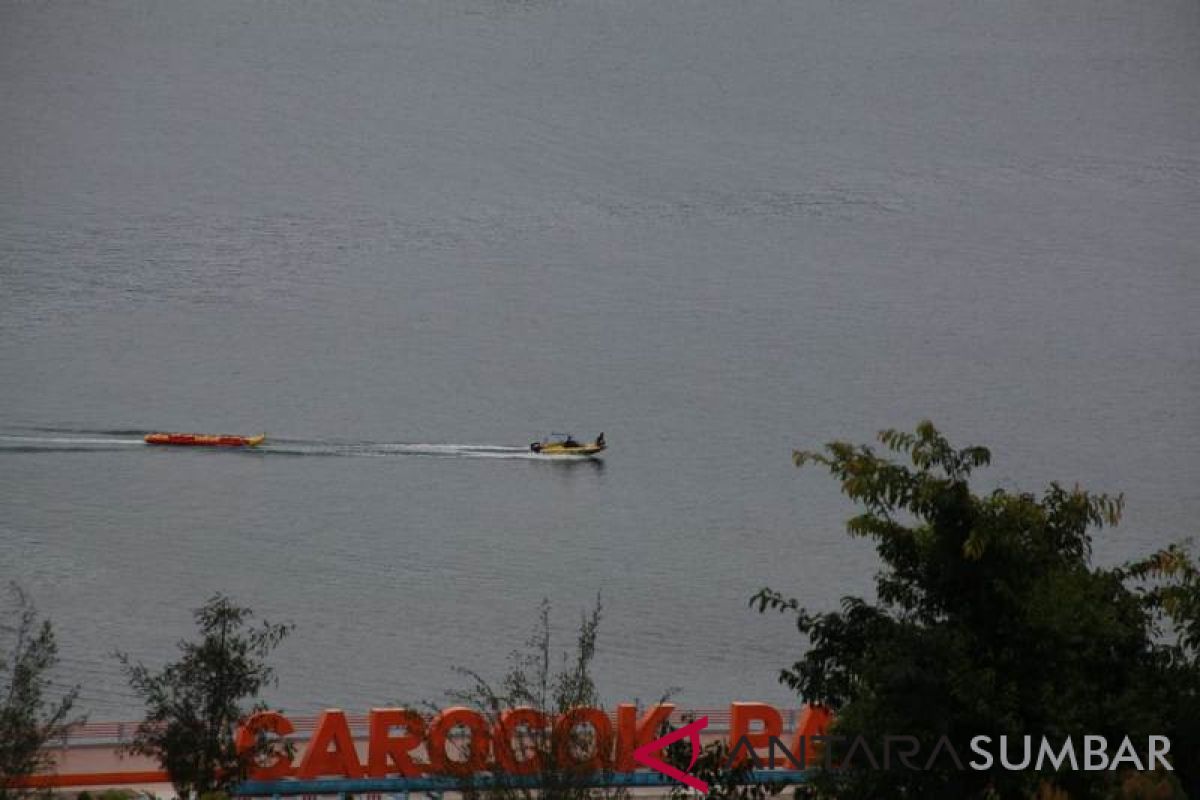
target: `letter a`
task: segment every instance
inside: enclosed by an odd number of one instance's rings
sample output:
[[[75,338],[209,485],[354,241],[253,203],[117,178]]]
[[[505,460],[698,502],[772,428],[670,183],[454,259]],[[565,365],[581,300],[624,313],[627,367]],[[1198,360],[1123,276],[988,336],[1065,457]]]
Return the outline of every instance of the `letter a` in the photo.
[[[298,768],[298,777],[302,779],[311,779],[326,775],[335,775],[350,778],[360,778],[363,772],[344,712],[337,710],[327,710],[319,716],[315,731]],[[332,752],[329,748],[330,743],[334,746]]]

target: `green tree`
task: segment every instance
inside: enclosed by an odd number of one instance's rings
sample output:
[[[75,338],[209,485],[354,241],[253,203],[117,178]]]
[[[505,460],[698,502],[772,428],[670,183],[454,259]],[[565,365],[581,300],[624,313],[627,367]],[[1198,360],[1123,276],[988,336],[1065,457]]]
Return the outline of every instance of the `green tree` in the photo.
[[[467,688],[446,693],[452,702],[473,708],[488,720],[490,730],[496,731],[504,711],[520,708],[535,710],[552,723],[545,728],[519,727],[510,746],[519,760],[533,759],[538,766],[534,772],[536,788],[512,780],[501,770],[493,773],[496,784],[480,790],[465,776],[461,784],[464,797],[482,800],[621,800],[632,795],[626,787],[589,787],[597,770],[578,767],[579,762],[598,752],[615,755],[616,737],[603,737],[588,725],[575,727],[565,739],[553,729],[553,720],[580,707],[603,708],[592,671],[603,604],[598,597],[593,608],[580,619],[573,650],[555,653],[551,633],[550,601],[542,600],[532,632],[522,648],[510,652],[508,670],[498,684],[491,682],[476,670],[458,666],[455,671],[468,680]],[[726,769],[729,752],[725,742],[712,742],[700,752],[693,766],[690,744],[685,740],[667,746],[664,761],[691,773],[710,784],[709,797],[718,800],[763,800],[779,791],[766,785],[744,785],[750,765]],[[691,790],[679,783],[667,790],[668,796],[681,800],[692,796]],[[667,721],[658,732],[659,737],[673,731],[673,726]],[[658,700],[664,704],[676,690],[669,687]],[[598,771],[602,775],[615,771],[607,764]],[[506,745],[493,741],[493,748]]]
[[[1153,706],[1171,737],[1174,749],[1179,749],[1174,763],[1191,797],[1200,797],[1200,569],[1184,546],[1174,544],[1128,566],[1125,571],[1125,579],[1134,586],[1151,614],[1155,646],[1150,656],[1153,667],[1151,690]]]
[[[755,783],[750,780],[755,766],[749,758],[739,765],[729,766],[731,753],[729,744],[719,738],[703,746],[693,763],[690,743],[683,739],[668,745],[663,760],[682,771],[688,772],[708,784],[707,800],[764,800],[779,794],[783,787],[777,784]],[[691,800],[696,794],[688,787],[678,782],[671,787],[667,795],[673,800]],[[673,730],[673,725],[665,724],[659,735],[665,735]],[[693,721],[694,716],[689,714],[683,717],[684,724]]]
[[[548,599],[541,602],[533,631],[522,648],[510,652],[508,669],[499,683],[492,682],[477,670],[460,666],[454,670],[467,680],[467,688],[446,692],[450,701],[473,708],[487,720],[491,729],[496,730],[502,714],[509,709],[530,708],[552,721],[573,708],[602,706],[592,671],[603,604],[597,599],[593,609],[581,617],[573,650],[555,653],[551,629],[551,611]],[[500,771],[495,772],[496,784],[486,789],[474,789],[468,777],[463,780],[463,796],[499,800],[583,800],[596,797],[618,800],[629,795],[624,788],[596,789],[583,785],[581,771],[573,766],[577,757],[598,751],[610,752],[614,741],[597,736],[588,726],[577,726],[570,741],[561,741],[549,727],[522,726],[516,731],[510,746],[519,760],[535,759],[538,788],[511,781]]]
[[[200,642],[179,642],[180,659],[155,673],[140,663],[134,664],[127,654],[117,654],[133,689],[146,703],[146,715],[128,749],[158,759],[181,797],[224,791],[243,778],[254,760],[272,754],[280,745],[261,738],[245,752],[239,752],[234,739],[236,727],[252,714],[267,708],[263,702],[251,703],[263,688],[275,682],[274,670],[265,661],[293,626],[264,623],[256,628],[248,627],[254,613],[218,593],[193,613],[201,636]]]
[[[15,583],[10,586],[10,606],[0,618],[0,800],[21,797],[28,793],[16,785],[32,774],[50,769],[55,761],[46,748],[53,740],[64,738],[69,725],[81,721],[70,716],[79,691],[79,686],[69,688],[55,699],[51,675],[58,662],[57,644],[51,623],[47,620],[38,621],[38,614],[26,594]]]
[[[1197,600],[1194,568],[1182,550],[1126,568],[1104,569],[1091,565],[1091,530],[1118,523],[1123,499],[1052,484],[1040,495],[999,489],[976,495],[968,482],[973,471],[990,463],[990,452],[984,447],[955,448],[927,421],[911,433],[886,430],[878,436],[884,447],[909,461],[900,464],[868,447],[834,441],[821,452],[796,451],[794,463],[823,465],[841,484],[842,492],[862,508],[846,525],[851,535],[872,538],[883,565],[876,577],[877,602],[846,596],[837,612],[814,613],[769,588],[756,593],[751,605],[792,613],[810,648],[780,678],[809,702],[825,704],[837,713],[834,733],[851,740],[860,735],[876,750],[887,734],[917,736],[923,764],[944,735],[970,761],[969,741],[977,735],[1007,736],[1020,747],[1024,735],[1060,742],[1064,736],[1105,735],[1111,743],[1129,735],[1143,751],[1146,734],[1171,735],[1175,767],[1183,778],[1194,781],[1198,761],[1184,746],[1195,742],[1198,683],[1196,666]],[[1050,772],[957,769],[950,757],[941,757],[927,770],[874,770],[860,752],[860,759],[819,774],[810,791],[817,796],[845,798],[892,797],[952,798],[1023,797],[1064,789],[1071,797],[1106,797],[1117,791],[1117,776],[1104,772]],[[1163,642],[1158,619],[1174,612],[1183,637]]]

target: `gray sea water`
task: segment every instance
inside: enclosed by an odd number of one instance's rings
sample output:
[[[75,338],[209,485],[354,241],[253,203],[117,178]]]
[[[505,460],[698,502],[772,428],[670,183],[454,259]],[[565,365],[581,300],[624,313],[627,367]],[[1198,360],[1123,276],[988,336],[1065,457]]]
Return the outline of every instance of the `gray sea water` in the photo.
[[[109,654],[117,648],[158,664],[190,629],[190,611],[218,589],[297,630],[280,651],[277,702],[293,712],[431,698],[458,684],[455,663],[498,675],[546,596],[563,639],[599,591],[605,607],[597,670],[608,699],[652,698],[676,685],[680,702],[709,707],[742,698],[789,702],[775,675],[802,651],[791,623],[747,609],[749,595],[767,584],[829,609],[843,593],[869,592],[876,561],[869,543],[848,538],[841,526],[850,508],[827,475],[792,468],[790,450],[932,419],[958,442],[992,444],[996,459],[984,482],[1033,490],[1053,479],[1127,494],[1126,523],[1097,539],[1096,561],[1113,564],[1198,531],[1200,490],[1200,5],[1193,0],[672,1],[168,2],[2,2],[0,20],[0,579],[20,581],[59,630],[65,682],[80,682],[92,719],[128,719],[139,712]],[[137,443],[143,431],[269,432],[271,445],[253,454],[152,449]],[[612,448],[603,463],[546,463],[518,450],[548,430],[604,431]]]

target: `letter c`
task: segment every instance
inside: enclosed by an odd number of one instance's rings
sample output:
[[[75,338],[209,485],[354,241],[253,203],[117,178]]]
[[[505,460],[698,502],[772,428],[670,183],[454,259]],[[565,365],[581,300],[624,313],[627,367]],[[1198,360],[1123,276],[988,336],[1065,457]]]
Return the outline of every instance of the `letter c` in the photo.
[[[235,742],[237,752],[241,755],[249,754],[258,743],[260,734],[272,733],[279,737],[286,737],[294,732],[294,726],[288,718],[278,712],[270,711],[263,711],[252,714],[238,730]],[[292,760],[286,751],[271,749],[277,756],[270,764],[260,765],[256,760],[252,760],[248,773],[249,778],[257,780],[273,780],[289,776],[293,768]]]

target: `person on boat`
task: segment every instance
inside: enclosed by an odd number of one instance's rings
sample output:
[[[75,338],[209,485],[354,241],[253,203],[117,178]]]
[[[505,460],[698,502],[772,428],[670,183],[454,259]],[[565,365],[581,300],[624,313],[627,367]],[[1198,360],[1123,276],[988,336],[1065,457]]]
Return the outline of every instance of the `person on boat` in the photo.
[[[602,431],[597,437],[596,444],[602,447],[605,446],[605,437]]]
[[[563,446],[569,448],[575,448],[580,446],[578,442],[574,440],[572,435],[568,434],[565,439],[562,443]]]

